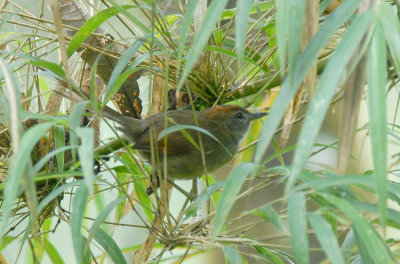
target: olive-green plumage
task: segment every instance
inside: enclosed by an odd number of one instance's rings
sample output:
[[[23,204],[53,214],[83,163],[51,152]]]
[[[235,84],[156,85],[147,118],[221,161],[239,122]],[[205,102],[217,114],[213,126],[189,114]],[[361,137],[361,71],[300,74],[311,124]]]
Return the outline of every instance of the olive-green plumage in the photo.
[[[193,129],[187,129],[185,130],[196,143],[199,147],[199,136],[200,134],[205,156],[207,171],[211,172],[229,162],[237,152],[241,140],[247,132],[251,121],[263,117],[267,113],[252,113],[241,107],[234,105],[222,105],[196,112],[188,110],[174,110],[167,113],[168,119],[174,120],[168,122],[168,127],[174,126],[174,123],[181,125],[191,125],[196,126],[195,115],[196,113],[199,127],[206,130],[219,140],[218,141],[206,134]],[[104,116],[119,123],[121,131],[134,143],[133,148],[137,150],[144,159],[151,160],[151,148],[150,129],[154,132],[153,140],[156,144],[160,160],[160,164],[164,164],[163,159],[165,150],[167,153],[167,171],[169,177],[179,179],[192,179],[200,176],[204,174],[204,169],[200,150],[193,144],[188,139],[181,130],[168,134],[166,147],[164,137],[156,142],[157,137],[165,128],[165,113],[154,115],[144,120],[124,116],[113,110],[107,108],[102,111]]]

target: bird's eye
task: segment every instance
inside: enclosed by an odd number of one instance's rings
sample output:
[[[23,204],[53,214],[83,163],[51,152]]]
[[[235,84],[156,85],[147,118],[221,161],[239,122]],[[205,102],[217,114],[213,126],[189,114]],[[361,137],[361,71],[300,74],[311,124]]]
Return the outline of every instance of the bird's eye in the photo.
[[[239,112],[235,114],[234,117],[238,119],[243,119],[243,113]]]

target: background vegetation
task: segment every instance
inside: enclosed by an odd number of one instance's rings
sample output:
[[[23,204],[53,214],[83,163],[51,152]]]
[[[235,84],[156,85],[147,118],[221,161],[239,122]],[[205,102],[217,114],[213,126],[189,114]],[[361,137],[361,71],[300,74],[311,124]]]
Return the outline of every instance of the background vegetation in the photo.
[[[399,258],[398,243],[400,187],[398,183],[400,129],[397,114],[399,99],[398,87],[400,64],[400,25],[397,10],[398,1],[360,0],[244,1],[212,0],[127,1],[123,3],[116,1],[7,1],[0,5],[0,67],[2,127],[0,136],[1,174],[1,221],[0,225],[2,262],[26,262],[19,255],[26,247],[28,260],[34,263],[47,262],[58,263],[71,262],[72,255],[66,254],[66,247],[72,248],[75,263],[192,263],[193,257],[208,252],[215,263],[396,263]],[[200,110],[217,104],[234,103],[260,111],[269,110],[269,117],[253,126],[229,172],[222,170],[192,183],[194,191],[199,184],[202,190],[194,203],[163,186],[154,196],[144,194],[155,166],[144,163],[131,147],[119,138],[112,124],[100,122],[100,108],[111,103],[124,114],[138,118],[182,107]],[[319,133],[336,110],[341,117],[331,142],[320,141]],[[352,152],[353,142],[364,135],[364,151]],[[334,151],[335,161],[325,162],[322,157]],[[359,111],[368,113],[365,121],[360,122]],[[54,239],[58,234],[67,242],[61,244]],[[363,170],[353,164],[362,164]]]

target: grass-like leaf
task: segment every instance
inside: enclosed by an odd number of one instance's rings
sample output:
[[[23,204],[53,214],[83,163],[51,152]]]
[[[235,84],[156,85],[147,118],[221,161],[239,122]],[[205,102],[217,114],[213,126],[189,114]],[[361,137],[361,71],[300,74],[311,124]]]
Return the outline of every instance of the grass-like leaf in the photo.
[[[88,37],[102,24],[107,20],[113,16],[118,14],[121,9],[127,10],[136,6],[132,5],[125,5],[117,7],[112,7],[102,10],[94,15],[88,19],[85,23],[75,34],[71,40],[67,49],[68,58],[70,57]]]
[[[26,59],[27,63],[36,66],[40,68],[43,68],[53,73],[59,77],[60,77],[65,80],[65,73],[62,67],[59,65],[55,63],[35,57],[30,56],[22,53],[17,53],[8,51],[0,50],[0,54],[2,54],[14,56]]]
[[[52,243],[46,238],[44,238],[43,241],[43,247],[49,257],[52,262],[53,263],[64,264],[64,262],[59,253]]]
[[[94,153],[93,155],[94,147],[94,132],[92,128],[86,128],[80,127],[75,130],[77,134],[81,140],[81,144],[78,149],[79,158],[84,176],[84,180],[87,187],[91,194],[93,192],[93,183],[95,179],[94,172]]]
[[[309,107],[301,130],[293,160],[293,165],[286,188],[286,195],[290,191],[304,166],[323,121],[331,100],[334,94],[343,72],[352,55],[367,32],[369,27],[375,16],[374,11],[366,11],[355,19],[341,41],[328,63],[320,79],[313,99]]]
[[[122,54],[111,75],[104,94],[103,104],[106,104],[114,94],[118,91],[120,87],[115,85],[115,83],[132,58],[143,44],[144,43],[142,39],[136,41]]]
[[[65,146],[63,147],[57,148],[53,150],[48,153],[37,162],[32,169],[32,173],[35,174],[39,172],[42,168],[51,158],[59,153],[64,152],[68,150],[70,150],[74,148],[77,148],[77,146],[75,147],[69,146]],[[65,141],[65,138],[64,139]]]
[[[297,1],[288,1],[288,13],[286,14],[288,21],[284,21],[289,23],[288,30],[288,39],[290,35],[290,40],[287,44],[288,48],[288,62],[290,71],[294,69],[297,61],[299,57],[300,47],[302,37],[303,25],[303,18],[305,7],[305,0],[301,0]]]
[[[179,131],[189,140],[191,144],[192,144],[199,150],[201,149],[200,148],[193,138],[190,135],[186,130],[195,130],[208,136],[212,138],[222,146],[225,147],[220,140],[213,135],[208,131],[202,128],[192,125],[181,125],[177,124],[175,125],[167,128],[162,131],[161,132],[158,136],[157,140],[159,140],[167,136],[172,133]]]
[[[354,249],[356,241],[355,240],[354,233],[353,229],[350,229],[350,230],[347,234],[343,242],[342,241],[341,249],[343,253],[344,260],[348,263],[348,261],[352,254],[352,250]]]
[[[211,34],[216,28],[216,24],[222,12],[228,1],[229,0],[213,0],[207,9],[207,12],[201,25],[199,31],[197,33],[192,45],[191,49],[188,55],[182,75],[177,86],[177,90],[180,90],[189,74],[196,62],[209,38]]]
[[[178,60],[179,62],[182,58],[183,51],[185,47],[185,45],[189,31],[190,27],[192,23],[193,17],[197,7],[199,0],[191,0],[193,1],[189,1],[184,14],[182,23],[180,29],[180,36],[178,40],[178,47],[177,54]],[[179,63],[178,66],[180,65]]]
[[[83,217],[84,217],[87,203],[87,200],[89,196],[89,192],[85,184],[81,184],[78,188],[74,195],[72,203],[71,224],[71,231],[73,246],[77,263],[82,263],[84,256],[84,245],[85,245],[81,229],[82,229]]]
[[[235,199],[241,188],[247,175],[253,172],[255,168],[254,164],[250,163],[242,163],[236,168],[232,171],[225,182],[218,205],[217,206],[216,213],[214,218],[214,222],[212,236],[214,237],[218,234],[222,227],[235,201]]]
[[[297,192],[289,194],[288,205],[288,210],[289,224],[291,235],[291,240],[294,253],[297,263],[301,264],[305,264],[310,263],[309,258],[309,248],[307,232],[307,213],[305,196],[304,192]]]
[[[114,208],[118,204],[126,198],[124,197],[119,197],[105,207],[98,217],[96,218],[91,227],[89,231],[90,235],[86,242],[85,250],[88,248],[91,241],[91,238],[94,237],[99,230],[100,229],[100,225],[105,221],[107,217],[111,212]]]
[[[280,123],[283,117],[287,107],[292,98],[296,93],[310,68],[318,57],[320,50],[324,48],[324,47],[331,37],[341,25],[352,17],[362,0],[347,0],[340,5],[335,12],[328,16],[325,22],[307,46],[297,61],[295,69],[288,74],[294,74],[294,77],[288,76],[282,84],[280,92],[271,109],[266,123],[263,127],[257,147],[254,156],[254,161],[256,165],[260,164],[269,145],[272,137]],[[278,1],[275,3],[284,2],[286,1]],[[278,28],[278,39],[280,34]],[[279,22],[276,27],[280,27]]]
[[[181,223],[188,219],[196,214],[199,209],[204,205],[217,190],[223,186],[225,182],[224,181],[220,181],[207,187],[192,203],[186,211],[181,221]]]
[[[271,204],[267,204],[263,206],[262,206],[258,209],[252,212],[252,214],[257,215],[261,217],[267,221],[271,222],[275,227],[282,231],[286,230],[285,229],[285,227],[279,215],[272,206]]]
[[[128,19],[129,19],[142,30],[145,34],[150,33],[151,31],[148,26],[141,22],[138,17],[137,17],[132,13],[127,11],[124,7],[124,6],[119,5],[117,1],[113,0],[108,0],[108,2],[112,4],[115,8],[119,9],[120,13],[124,14]],[[146,9],[150,9],[150,6],[146,7],[147,6],[141,6],[141,8]]]
[[[55,128],[54,132],[55,134],[55,148],[58,149],[63,148],[65,145],[65,137],[64,126],[62,125],[56,125]],[[59,151],[56,155],[58,170],[59,168],[59,172],[63,172],[64,168],[64,151]]]
[[[229,263],[234,264],[241,264],[243,263],[240,255],[236,248],[232,246],[226,246],[228,247],[224,247],[223,250],[224,253],[229,262]]]
[[[332,264],[343,264],[345,263],[342,255],[340,249],[339,245],[337,241],[337,238],[334,233],[330,224],[322,217],[318,214],[314,213],[309,213],[308,218],[310,222],[321,245]]]
[[[254,246],[254,248],[260,255],[261,256],[268,260],[268,261],[272,261],[272,263],[277,264],[283,264],[282,260],[274,253],[276,252],[272,252],[269,248],[267,249],[263,247],[259,246]]]
[[[335,196],[327,193],[320,193],[321,196],[331,203],[349,217],[352,222],[352,225],[357,234],[356,239],[358,247],[365,249],[364,251],[372,261],[371,263],[393,263],[394,258],[390,252],[390,250],[382,239],[376,231],[358,211],[346,201]]]
[[[120,249],[117,244],[105,231],[100,228],[99,228],[95,234],[94,232],[94,239],[103,247],[106,252],[110,257],[112,259],[113,263],[119,263],[123,264],[127,263]]]
[[[288,1],[276,1],[275,3],[277,11],[276,14],[277,35],[277,39],[279,46],[278,50],[280,66],[281,69],[284,69],[286,64],[287,44],[287,40],[289,28],[289,19],[290,19],[288,15],[289,11],[289,6]]]
[[[19,144],[20,151],[16,154],[18,155],[12,157],[9,166],[8,174],[6,183],[3,194],[2,212],[2,216],[0,230],[0,234],[3,235],[8,223],[9,216],[14,202],[17,197],[21,183],[22,176],[31,160],[31,152],[33,148],[39,140],[47,131],[54,124],[50,123],[43,123],[35,126],[30,129],[23,135]]]
[[[236,51],[238,55],[239,68],[241,68],[242,62],[243,62],[246,33],[247,30],[249,13],[251,8],[251,0],[242,0],[237,2],[237,12],[236,16],[235,25]]]
[[[379,19],[376,24],[369,50],[368,57],[368,109],[370,122],[372,155],[375,174],[376,187],[381,218],[380,219],[383,230],[385,230],[387,213],[387,167],[387,140],[386,99],[387,69],[386,46],[382,24],[381,24]]]
[[[38,213],[40,214],[43,209],[53,200],[57,198],[58,196],[62,194],[67,190],[75,186],[76,185],[82,184],[82,182],[80,179],[79,181],[75,181],[68,183],[63,184],[61,185],[57,188],[53,190],[48,194],[47,193],[46,197],[41,200],[38,206]]]
[[[390,54],[393,59],[397,72],[400,72],[400,25],[399,20],[392,6],[384,1],[381,1],[379,7],[379,18],[382,23],[385,37],[387,42],[387,44],[390,50]]]

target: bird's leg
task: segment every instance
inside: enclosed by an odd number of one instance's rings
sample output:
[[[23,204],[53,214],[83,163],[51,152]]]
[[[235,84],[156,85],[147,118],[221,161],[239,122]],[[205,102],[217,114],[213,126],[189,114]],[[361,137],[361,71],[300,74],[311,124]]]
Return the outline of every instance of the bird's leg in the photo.
[[[160,181],[158,176],[157,175],[153,176],[152,174],[151,179],[152,177],[151,181],[151,185],[146,189],[146,193],[147,195],[151,195],[154,191],[153,187],[155,187],[155,189],[158,189],[160,186]]]

